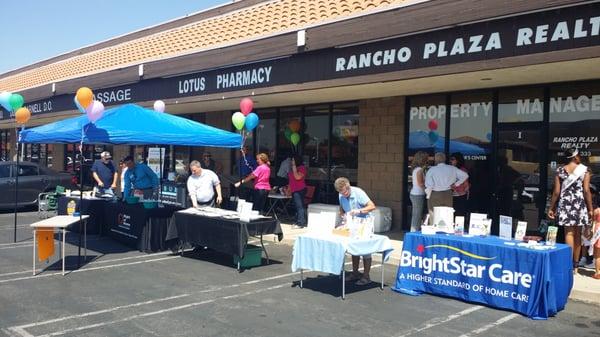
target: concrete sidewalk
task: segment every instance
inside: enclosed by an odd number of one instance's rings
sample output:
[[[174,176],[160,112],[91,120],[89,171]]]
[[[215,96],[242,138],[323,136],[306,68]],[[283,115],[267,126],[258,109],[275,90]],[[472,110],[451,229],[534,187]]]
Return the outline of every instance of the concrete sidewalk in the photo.
[[[600,305],[600,280],[593,279],[591,276],[594,274],[594,270],[579,268],[579,272],[574,275],[574,283],[570,295],[570,299],[577,300]],[[385,233],[391,240],[394,250],[388,263],[396,266],[399,264],[399,260],[402,249],[404,232],[388,232],[390,233]],[[295,229],[290,225],[282,223],[281,227],[284,233],[284,240],[281,242],[292,246],[297,236],[307,232],[307,228]]]

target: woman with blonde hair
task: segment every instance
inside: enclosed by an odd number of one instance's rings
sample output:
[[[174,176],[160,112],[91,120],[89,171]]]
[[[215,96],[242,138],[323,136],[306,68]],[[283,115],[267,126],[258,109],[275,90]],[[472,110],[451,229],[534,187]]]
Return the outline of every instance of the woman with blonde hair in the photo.
[[[236,188],[248,181],[255,179],[253,203],[253,209],[263,213],[264,209],[269,192],[271,188],[269,181],[271,173],[270,162],[267,154],[263,153],[259,153],[256,157],[258,166],[254,171],[240,181],[235,184]]]
[[[420,151],[413,156],[412,165],[412,188],[410,192],[410,198],[412,205],[411,228],[411,232],[420,231],[421,227],[423,211],[426,197],[425,188],[425,179],[424,170],[428,161],[428,153]]]

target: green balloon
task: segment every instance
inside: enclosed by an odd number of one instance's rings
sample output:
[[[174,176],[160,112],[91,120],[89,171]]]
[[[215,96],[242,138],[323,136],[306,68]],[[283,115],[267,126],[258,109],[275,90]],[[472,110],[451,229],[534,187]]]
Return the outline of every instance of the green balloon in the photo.
[[[285,138],[289,141],[291,141],[291,138],[290,138],[292,134],[292,131],[288,128],[286,128],[284,132],[284,134]]]
[[[245,116],[240,112],[235,112],[232,116],[232,122],[235,127],[237,130],[241,130],[244,126],[245,122]]]
[[[24,98],[20,94],[16,94],[14,93],[10,96],[9,103],[10,105],[13,110],[14,111],[15,111],[22,107],[24,103]]]
[[[290,139],[290,140],[295,147],[300,141],[300,136],[299,134],[294,132],[294,133],[291,134]]]

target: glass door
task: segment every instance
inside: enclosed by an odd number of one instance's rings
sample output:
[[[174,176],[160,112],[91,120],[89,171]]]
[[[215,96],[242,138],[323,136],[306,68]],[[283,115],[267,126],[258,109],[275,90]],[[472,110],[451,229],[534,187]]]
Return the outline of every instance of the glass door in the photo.
[[[495,220],[500,215],[512,216],[515,225],[517,220],[528,222],[528,231],[537,229],[544,210],[545,194],[545,189],[542,185],[541,177],[545,177],[545,166],[540,164],[544,158],[541,158],[545,144],[542,140],[542,128],[541,123],[520,123],[516,124],[499,124],[498,129],[496,176],[496,213]]]

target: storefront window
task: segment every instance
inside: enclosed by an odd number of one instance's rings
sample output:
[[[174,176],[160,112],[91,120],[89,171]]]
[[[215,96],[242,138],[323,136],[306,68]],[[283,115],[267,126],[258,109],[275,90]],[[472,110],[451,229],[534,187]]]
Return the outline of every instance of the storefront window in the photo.
[[[516,88],[512,89],[504,89],[499,92],[498,121],[500,123],[533,122],[541,122],[543,119],[544,99],[543,88]]]
[[[549,177],[553,177],[557,167],[561,164],[561,158],[565,150],[571,148],[577,148],[585,164],[590,166],[592,170],[597,176],[600,171],[600,144],[598,138],[600,127],[600,82],[587,82],[585,83],[564,85],[551,88],[550,99],[549,156]]]
[[[10,146],[9,142],[10,138],[10,131],[6,130],[2,130],[4,131],[0,131],[0,161],[9,161]]]
[[[256,139],[257,149],[256,153],[260,153],[263,152],[269,154],[276,149],[276,133],[277,129],[276,127],[277,115],[276,110],[272,109],[266,109],[264,110],[259,110],[257,113],[260,119],[260,122],[256,129]]]
[[[346,104],[337,104],[333,105],[333,110],[331,135],[331,181],[343,176],[354,182],[357,181],[358,158],[359,114],[357,105],[350,102]]]
[[[306,127],[303,137],[305,138],[303,151],[304,163],[308,170],[307,175],[307,179],[316,180],[328,180],[328,160],[329,138],[329,105],[317,106],[307,107],[305,111],[305,121]]]
[[[280,122],[278,136],[279,145],[277,149],[276,158],[277,168],[280,163],[291,155],[296,153],[300,153],[300,150],[305,141],[303,138],[304,125],[302,123],[302,107],[291,107],[289,108],[284,108],[280,109]],[[300,136],[297,144],[293,144],[292,140],[292,136],[295,132]]]
[[[446,122],[446,95],[428,95],[415,97],[410,99],[411,106],[409,110],[409,142],[408,146],[409,162],[411,161],[414,154],[419,151],[424,151],[432,156],[436,152],[445,152],[445,142],[444,142]]]
[[[487,160],[488,155],[491,151],[492,127],[492,92],[477,92],[475,93],[466,93],[454,94],[451,96],[450,115],[450,131],[449,154],[457,152],[462,154],[465,158],[467,162]]]

